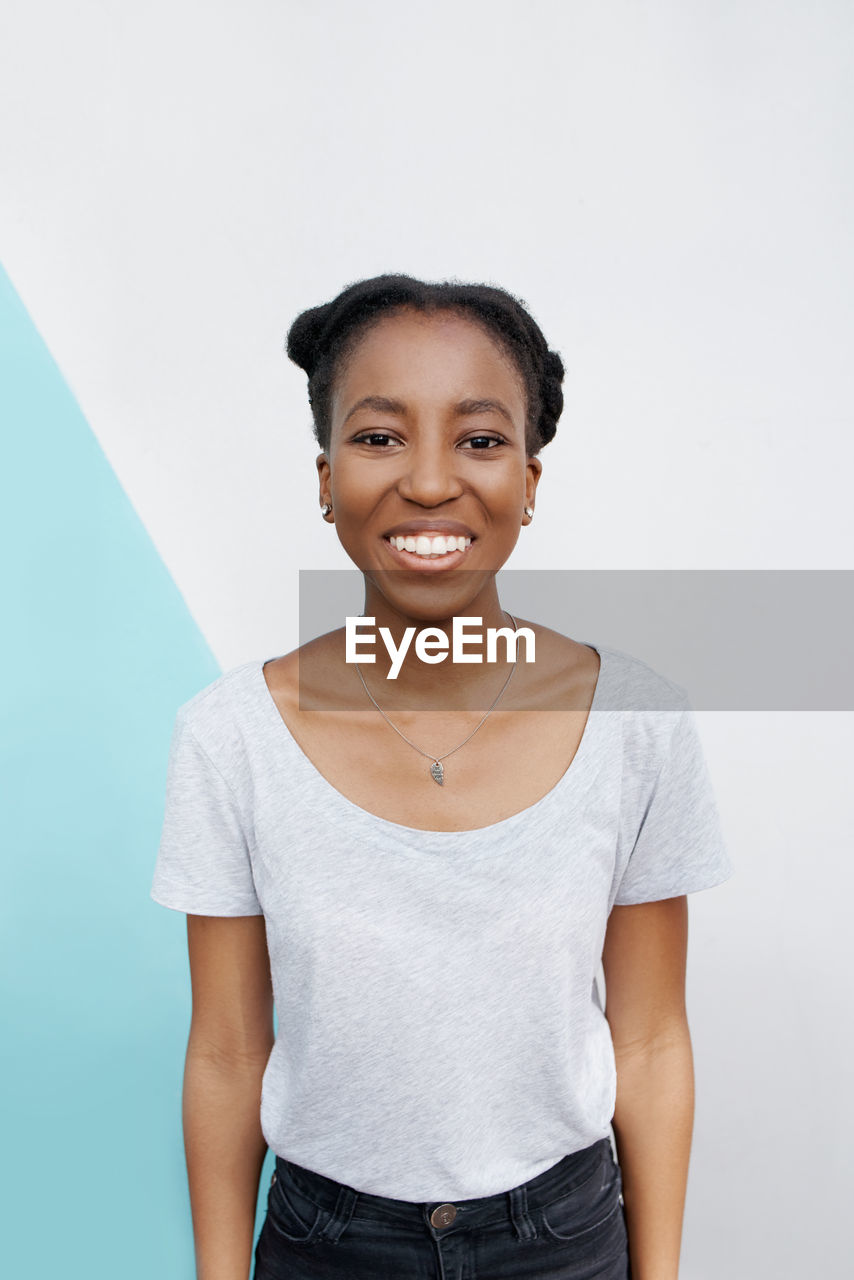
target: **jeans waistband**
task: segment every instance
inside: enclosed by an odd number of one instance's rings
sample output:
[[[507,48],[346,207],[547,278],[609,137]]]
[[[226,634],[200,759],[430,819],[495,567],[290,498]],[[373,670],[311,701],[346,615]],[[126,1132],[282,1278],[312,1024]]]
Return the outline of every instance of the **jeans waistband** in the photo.
[[[425,1211],[429,1214],[441,1204],[452,1203],[468,1226],[482,1226],[507,1216],[508,1195],[518,1196],[519,1188],[524,1188],[527,1207],[533,1209],[544,1208],[553,1200],[572,1191],[591,1178],[605,1158],[612,1159],[610,1139],[606,1136],[586,1148],[567,1155],[555,1164],[519,1187],[485,1197],[450,1202],[438,1200],[415,1202],[379,1196],[349,1188],[358,1196],[351,1216],[414,1225],[423,1223]],[[304,1195],[321,1208],[335,1212],[344,1184],[293,1163],[276,1155],[276,1177],[289,1177]]]

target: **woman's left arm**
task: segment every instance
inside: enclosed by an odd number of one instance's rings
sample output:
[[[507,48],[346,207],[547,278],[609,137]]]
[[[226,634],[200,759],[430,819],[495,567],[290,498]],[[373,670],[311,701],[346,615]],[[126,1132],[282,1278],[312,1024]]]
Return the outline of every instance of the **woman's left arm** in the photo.
[[[685,1003],[685,981],[688,922],[687,898],[683,896],[652,902],[614,906],[609,917],[602,956],[606,988],[605,1014],[611,1030],[616,1061],[617,1087],[613,1126],[622,1175],[632,1280],[677,1280],[693,1121],[694,1085],[692,1052]]]

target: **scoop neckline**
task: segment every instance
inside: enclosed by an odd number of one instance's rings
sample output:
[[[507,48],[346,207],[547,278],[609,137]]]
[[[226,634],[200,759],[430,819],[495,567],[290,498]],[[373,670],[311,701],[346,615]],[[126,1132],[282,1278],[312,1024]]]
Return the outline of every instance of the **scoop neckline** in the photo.
[[[475,828],[448,831],[413,827],[398,823],[367,810],[347,797],[325,777],[296,740],[275,701],[264,677],[264,667],[282,655],[275,655],[257,660],[250,665],[250,673],[266,715],[276,717],[269,722],[275,727],[275,745],[277,749],[287,747],[291,748],[287,759],[283,750],[279,753],[284,764],[293,772],[294,760],[303,773],[305,781],[325,791],[342,812],[368,825],[404,836],[445,844],[467,838],[487,837],[520,825],[574,791],[579,791],[592,774],[594,742],[604,730],[601,706],[605,696],[603,689],[611,674],[610,652],[607,646],[578,641],[598,653],[600,665],[593,696],[581,740],[568,767],[550,790],[538,800],[504,819]]]

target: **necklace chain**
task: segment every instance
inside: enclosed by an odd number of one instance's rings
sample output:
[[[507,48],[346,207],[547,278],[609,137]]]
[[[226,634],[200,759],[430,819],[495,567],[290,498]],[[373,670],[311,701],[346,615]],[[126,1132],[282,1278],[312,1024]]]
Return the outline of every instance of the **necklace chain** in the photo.
[[[483,717],[475,728],[458,746],[438,757],[424,751],[415,744],[396,727],[376,701],[366,684],[358,662],[354,664],[367,694],[373,704],[393,730],[419,753],[432,761],[430,772],[435,781],[442,786],[444,781],[444,768],[441,762],[449,756],[457,751],[469,741],[484,723],[505,691],[515,671],[518,660],[514,660],[511,670],[503,686]],[[512,620],[514,632],[517,628],[515,618],[507,610],[502,611]]]

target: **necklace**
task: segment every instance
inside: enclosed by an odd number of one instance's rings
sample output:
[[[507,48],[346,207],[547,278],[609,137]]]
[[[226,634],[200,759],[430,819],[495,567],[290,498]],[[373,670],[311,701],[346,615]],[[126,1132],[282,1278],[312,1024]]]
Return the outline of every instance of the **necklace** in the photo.
[[[486,720],[505,691],[516,668],[517,660],[514,660],[511,670],[499,693],[482,719],[471,733],[456,747],[438,758],[423,751],[408,739],[391,721],[376,701],[365,683],[358,662],[354,664],[367,694],[371,701],[389,725],[411,746],[421,754],[432,761],[430,768],[430,774],[438,785],[444,785],[444,767],[441,762],[450,755],[457,751],[470,740]],[[517,626],[512,614],[507,613],[513,624],[513,629],[517,631]]]

